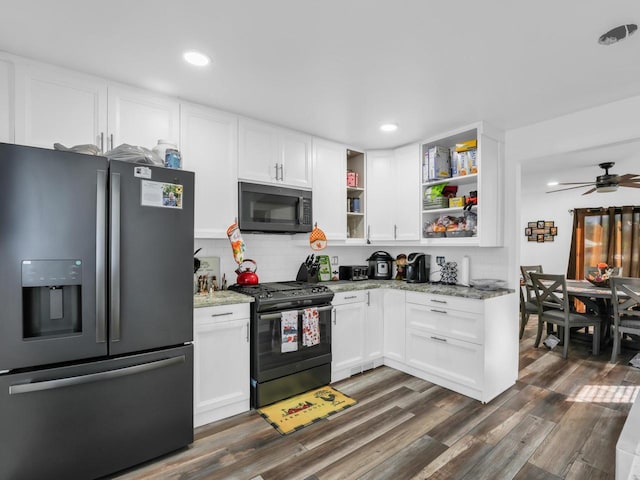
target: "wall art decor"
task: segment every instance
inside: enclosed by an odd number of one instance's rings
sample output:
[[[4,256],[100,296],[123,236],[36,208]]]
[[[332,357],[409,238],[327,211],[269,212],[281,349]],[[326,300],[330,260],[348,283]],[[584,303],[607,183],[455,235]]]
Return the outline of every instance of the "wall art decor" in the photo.
[[[540,243],[548,242],[552,242],[557,234],[557,228],[552,221],[539,220],[537,221],[528,222],[527,226],[525,229],[525,235],[528,241]]]

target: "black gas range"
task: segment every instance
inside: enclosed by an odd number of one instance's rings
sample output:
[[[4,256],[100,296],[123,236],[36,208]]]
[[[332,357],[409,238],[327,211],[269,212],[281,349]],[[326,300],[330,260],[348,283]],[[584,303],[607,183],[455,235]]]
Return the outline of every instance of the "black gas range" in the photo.
[[[231,285],[230,289],[254,298],[251,308],[250,343],[251,359],[251,406],[258,408],[306,391],[329,384],[331,380],[331,329],[333,292],[324,285],[302,282],[291,281],[266,283],[254,285]]]
[[[255,298],[253,305],[254,309],[260,312],[296,308],[302,308],[306,306],[320,305],[330,303],[334,295],[332,291],[326,286],[321,284],[293,281],[288,281],[284,282],[278,282],[262,283],[254,285],[240,285],[236,284],[229,287],[229,289]]]

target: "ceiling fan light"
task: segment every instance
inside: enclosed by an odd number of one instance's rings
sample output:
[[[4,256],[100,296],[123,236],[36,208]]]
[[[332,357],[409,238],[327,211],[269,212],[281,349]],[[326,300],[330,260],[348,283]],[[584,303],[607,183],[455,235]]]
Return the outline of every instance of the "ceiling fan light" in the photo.
[[[599,193],[604,193],[613,192],[617,191],[618,187],[618,185],[604,185],[600,186],[596,186],[596,191]]]

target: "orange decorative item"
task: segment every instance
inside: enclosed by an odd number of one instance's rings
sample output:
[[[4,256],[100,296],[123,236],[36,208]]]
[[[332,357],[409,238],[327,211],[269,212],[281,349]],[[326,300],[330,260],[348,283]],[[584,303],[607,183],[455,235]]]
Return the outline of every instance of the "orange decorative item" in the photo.
[[[324,249],[327,245],[327,240],[326,236],[322,230],[317,227],[317,223],[315,223],[314,228],[311,232],[309,237],[310,245],[311,249],[317,251]]]
[[[244,255],[245,245],[241,235],[241,233],[237,223],[234,222],[233,224],[229,226],[227,230],[227,234],[231,244],[233,253],[234,259],[236,263],[241,264],[244,259]]]

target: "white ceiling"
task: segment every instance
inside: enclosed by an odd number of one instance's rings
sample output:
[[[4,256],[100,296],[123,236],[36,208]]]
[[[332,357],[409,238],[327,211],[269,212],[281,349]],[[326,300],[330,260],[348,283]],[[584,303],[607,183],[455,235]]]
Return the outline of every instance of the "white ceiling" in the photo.
[[[396,147],[483,119],[498,128],[509,129],[640,94],[640,33],[607,48],[596,42],[602,33],[621,24],[640,23],[640,3],[636,0],[541,0],[530,2],[507,0],[436,1],[432,0],[139,0],[3,0],[0,16],[0,50],[54,63],[297,129],[366,149]],[[211,56],[214,64],[200,71],[184,64],[180,56],[185,49],[197,49]],[[382,133],[377,129],[382,122],[396,122],[400,127],[396,133]]]

